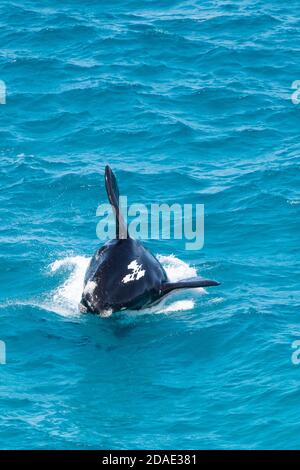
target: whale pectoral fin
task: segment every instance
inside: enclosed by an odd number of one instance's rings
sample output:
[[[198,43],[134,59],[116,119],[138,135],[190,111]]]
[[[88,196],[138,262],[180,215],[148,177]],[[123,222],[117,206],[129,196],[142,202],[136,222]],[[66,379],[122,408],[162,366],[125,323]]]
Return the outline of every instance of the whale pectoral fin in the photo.
[[[109,201],[113,208],[115,213],[116,219],[116,239],[124,239],[129,238],[128,230],[119,207],[119,191],[117,181],[115,176],[108,164],[105,168],[105,185]]]
[[[204,279],[199,277],[195,277],[195,278],[188,279],[180,281],[174,282],[166,282],[162,284],[162,289],[161,287],[162,294],[165,294],[173,290],[185,288],[196,288],[203,287],[216,286],[220,285],[220,283],[216,281],[207,279]]]

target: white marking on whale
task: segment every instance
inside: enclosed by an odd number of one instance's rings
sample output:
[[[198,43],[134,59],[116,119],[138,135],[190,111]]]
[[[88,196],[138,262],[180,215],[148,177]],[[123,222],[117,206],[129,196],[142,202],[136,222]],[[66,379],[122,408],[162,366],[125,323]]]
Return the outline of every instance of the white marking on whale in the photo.
[[[122,283],[126,283],[125,284],[132,281],[138,280],[144,276],[145,274],[145,270],[141,269],[143,268],[143,266],[138,264],[137,260],[133,260],[128,266],[128,269],[133,271],[132,272],[132,273],[127,274],[122,280]]]
[[[111,308],[109,309],[103,310],[100,312],[100,316],[106,318],[110,317],[112,315],[113,311]]]
[[[92,295],[94,291],[97,286],[97,283],[93,281],[88,281],[84,289],[84,293],[87,294],[88,294]]]

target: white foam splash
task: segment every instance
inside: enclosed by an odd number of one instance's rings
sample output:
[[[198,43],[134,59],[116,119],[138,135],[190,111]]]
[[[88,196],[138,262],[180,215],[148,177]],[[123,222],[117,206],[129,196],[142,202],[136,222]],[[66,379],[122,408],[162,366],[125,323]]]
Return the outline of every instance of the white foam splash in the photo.
[[[168,256],[157,254],[157,258],[163,266],[166,272],[168,277],[171,282],[175,282],[180,280],[189,278],[197,276],[197,272],[195,268],[190,266],[185,262],[177,258],[173,254]]]
[[[63,270],[68,270],[68,277],[51,293],[46,303],[44,303],[44,308],[51,310],[58,314],[65,316],[75,316],[81,314],[78,307],[82,295],[85,272],[91,259],[83,256],[73,256],[57,260],[49,266],[50,273],[58,273]],[[173,255],[163,256],[165,255],[157,255],[158,260],[160,261],[166,271],[169,280],[173,282],[192,277],[197,275],[196,269],[185,262],[177,258]],[[172,296],[168,296],[162,301],[158,305],[146,310],[155,313],[166,313],[189,310],[193,309],[195,304],[194,300],[190,299],[176,300],[171,300]],[[205,292],[201,287],[197,289],[192,289],[202,293]]]
[[[71,271],[67,278],[51,295],[49,302],[51,302],[54,311],[64,316],[68,316],[73,315],[79,312],[78,306],[81,299],[83,289],[85,273],[91,259],[83,256],[72,256],[74,257],[69,257],[56,261],[50,265],[50,271],[54,273],[64,268]]]
[[[188,300],[181,300],[173,302],[169,305],[165,305],[163,309],[158,311],[158,313],[169,313],[181,311],[191,310],[194,308],[195,304],[194,300],[190,299]]]
[[[173,255],[164,256],[158,254],[157,257],[160,262],[163,266],[166,272],[168,277],[171,282],[176,282],[185,279],[191,278],[197,276],[196,268],[177,258]],[[206,293],[202,287],[193,289],[195,292],[195,290],[202,293]]]

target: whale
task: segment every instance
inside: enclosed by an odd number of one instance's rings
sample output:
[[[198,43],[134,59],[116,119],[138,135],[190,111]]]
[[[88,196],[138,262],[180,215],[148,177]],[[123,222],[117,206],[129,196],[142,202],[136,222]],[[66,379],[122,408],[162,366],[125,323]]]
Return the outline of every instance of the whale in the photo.
[[[213,280],[196,277],[175,282],[171,282],[159,260],[145,247],[141,241],[131,238],[119,206],[119,191],[116,177],[108,164],[105,168],[105,186],[109,202],[113,210],[116,225],[115,238],[107,241],[104,245],[97,249],[90,262],[85,273],[82,296],[79,306],[81,311],[97,314],[103,317],[109,317],[115,312],[126,310],[140,310],[156,304],[173,291],[180,289],[219,286],[219,282]]]

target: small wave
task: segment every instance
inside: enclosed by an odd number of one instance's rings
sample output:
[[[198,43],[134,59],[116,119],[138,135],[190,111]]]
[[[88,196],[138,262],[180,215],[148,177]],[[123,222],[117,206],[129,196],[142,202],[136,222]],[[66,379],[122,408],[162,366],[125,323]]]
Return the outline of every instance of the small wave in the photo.
[[[85,273],[91,258],[77,255],[54,261],[49,267],[50,274],[58,273],[64,270],[68,272],[67,278],[53,291],[47,296],[47,300],[41,304],[45,309],[50,310],[60,315],[67,316],[75,316],[80,315],[78,305],[80,301],[83,288]],[[196,269],[173,255],[157,255],[158,259],[164,267],[170,281],[175,282],[182,279],[193,277],[197,275]],[[194,308],[195,303],[193,299],[175,300],[171,300],[172,295],[167,297],[156,306],[146,309],[144,313],[166,313],[189,310]],[[199,288],[194,290],[203,293],[205,289]]]

